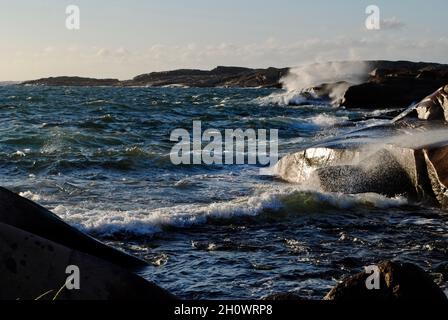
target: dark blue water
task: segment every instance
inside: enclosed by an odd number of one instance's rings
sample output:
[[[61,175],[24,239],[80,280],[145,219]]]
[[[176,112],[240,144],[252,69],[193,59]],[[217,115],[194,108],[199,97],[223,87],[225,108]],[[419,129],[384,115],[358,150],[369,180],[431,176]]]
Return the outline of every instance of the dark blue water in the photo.
[[[287,184],[259,174],[259,167],[248,165],[172,165],[169,155],[174,143],[170,141],[171,130],[183,127],[191,132],[193,120],[201,120],[203,129],[279,129],[279,153],[293,152],[312,144],[383,120],[383,115],[377,111],[335,109],[327,105],[287,106],[270,97],[275,92],[265,89],[84,88],[61,88],[5,86],[0,88],[0,184],[49,208],[71,224],[115,246],[146,259],[152,265],[142,274],[183,298],[259,298],[277,292],[294,292],[306,298],[320,298],[344,275],[360,271],[362,266],[386,259],[398,259],[415,263],[430,271],[442,286],[447,286],[437,267],[448,259],[448,218],[443,212],[413,204],[402,198],[389,199],[377,194],[353,195],[330,194]]]

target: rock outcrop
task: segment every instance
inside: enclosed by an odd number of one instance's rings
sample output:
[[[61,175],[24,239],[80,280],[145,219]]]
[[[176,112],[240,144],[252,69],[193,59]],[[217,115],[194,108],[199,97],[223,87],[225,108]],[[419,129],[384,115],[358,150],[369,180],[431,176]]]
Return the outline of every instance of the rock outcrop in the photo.
[[[414,140],[407,129],[405,142],[399,137],[384,139],[384,133],[375,139],[371,134],[372,143],[360,143],[357,139],[359,133],[361,137],[369,136],[368,128],[360,132],[356,131],[338,139],[326,142],[317,147],[307,149],[284,157],[275,166],[274,173],[283,180],[330,192],[355,193],[362,193],[373,192],[388,196],[405,195],[412,199],[439,205],[444,208],[448,208],[448,135],[446,129],[446,122],[448,122],[448,85],[439,89],[419,103],[408,109],[381,130],[391,130],[396,133],[398,129],[405,127],[414,131]],[[421,126],[418,130],[412,127],[414,117],[419,117]],[[426,135],[420,136],[418,132],[424,132],[433,129],[437,131],[428,131]]]
[[[448,65],[429,63],[416,63],[404,61],[391,62],[387,61],[371,61],[367,62],[370,74],[367,82],[357,85],[352,86],[346,91],[341,104],[348,108],[369,108],[373,109],[384,108],[404,108],[420,101],[427,96],[429,92],[433,92],[448,82]]]
[[[277,164],[274,169],[275,174],[282,179],[289,182],[329,192],[338,192],[351,194],[372,192],[390,196],[404,195],[413,200],[425,202],[429,204],[448,208],[448,168],[447,163],[448,147],[436,147],[428,146],[417,149],[390,144],[377,146],[370,148],[348,148],[326,147],[312,148],[285,156]],[[448,146],[448,136],[446,143]]]
[[[123,268],[98,258],[59,244],[31,233],[16,228],[0,222],[0,300],[54,300],[144,300],[153,302],[170,300],[175,298],[164,290]],[[70,273],[66,273],[68,266],[76,266],[79,271],[79,289],[69,290],[65,285]]]
[[[327,192],[358,193],[374,192],[389,196],[404,195],[416,199],[430,201],[435,197],[427,174],[423,150],[417,150],[395,146],[383,146],[379,148],[368,149],[358,148],[312,148],[292,154],[286,156],[277,163],[274,170],[277,176],[289,182],[321,189]]]
[[[26,300],[35,299],[45,294],[41,299],[74,300],[146,300],[157,301],[175,298],[169,293],[133,273],[137,268],[145,266],[146,262],[110,247],[71,227],[55,215],[42,207],[3,188],[0,189],[0,300],[14,300],[19,299]],[[76,266],[80,272],[80,290],[69,290],[65,285],[66,280],[69,275],[66,271],[68,266]]]
[[[0,222],[23,230],[49,240],[81,252],[89,254],[126,268],[137,268],[146,266],[145,262],[139,259],[105,245],[93,238],[72,227],[63,221],[56,215],[35,203],[27,199],[23,198],[8,190],[0,187]]]
[[[428,174],[432,188],[437,199],[441,206],[448,209],[448,147],[439,148],[424,150],[424,153],[426,164]]]
[[[424,270],[412,264],[387,261],[381,263],[377,266],[380,272],[380,285],[379,289],[373,289],[369,290],[366,285],[366,281],[370,275],[364,272],[358,274],[343,281],[337,285],[325,296],[324,300],[329,300],[337,302],[345,302],[364,301],[368,302],[383,301],[393,302],[416,301],[425,301],[446,303],[448,300],[444,293]]]
[[[424,120],[440,120],[448,122],[448,84],[427,97],[415,107],[415,110],[419,119]]]

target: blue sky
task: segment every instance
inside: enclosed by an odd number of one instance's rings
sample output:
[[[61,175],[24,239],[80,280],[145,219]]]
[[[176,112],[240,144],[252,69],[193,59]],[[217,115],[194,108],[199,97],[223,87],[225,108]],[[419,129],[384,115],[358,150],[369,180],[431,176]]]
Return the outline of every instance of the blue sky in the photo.
[[[348,0],[343,1],[253,0],[181,0],[106,0],[46,0],[34,1],[16,0],[12,1],[0,0],[0,36],[3,42],[0,58],[0,80],[22,80],[54,75],[79,75],[83,76],[129,78],[140,73],[178,68],[212,68],[217,65],[235,65],[255,67],[290,66],[325,60],[370,59],[402,59],[448,62],[448,18],[448,2],[444,0],[370,1]],[[378,31],[370,31],[365,28],[365,8],[372,3],[380,8],[383,27]],[[65,28],[65,7],[70,4],[78,5],[81,11],[81,30],[71,32]]]

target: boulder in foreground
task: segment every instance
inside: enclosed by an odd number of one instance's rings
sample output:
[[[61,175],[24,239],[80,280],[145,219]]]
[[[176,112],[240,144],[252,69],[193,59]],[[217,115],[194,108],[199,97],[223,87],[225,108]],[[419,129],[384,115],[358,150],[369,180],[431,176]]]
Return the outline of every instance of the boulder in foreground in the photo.
[[[292,183],[300,184],[311,189],[318,189],[328,192],[336,192],[352,194],[373,192],[389,196],[405,195],[410,198],[421,201],[434,202],[444,197],[441,195],[442,189],[433,188],[429,179],[424,156],[424,150],[418,149],[406,148],[390,145],[371,149],[326,147],[312,148],[292,154],[286,156],[279,161],[275,167],[275,174],[282,179]],[[439,149],[430,149],[431,155]],[[434,177],[433,186],[438,185]]]
[[[34,300],[42,296],[39,300],[145,300],[153,302],[174,299],[174,297],[164,290],[125,269],[93,256],[66,247],[20,229],[1,223],[0,225],[0,300]],[[80,275],[80,289],[68,290],[65,284],[67,278],[66,269],[69,265],[79,267]]]
[[[148,265],[144,261],[108,246],[72,227],[48,210],[29,200],[19,196],[11,191],[0,187],[0,223],[4,223],[23,230],[75,250],[89,254],[113,263],[126,268],[139,268]]]
[[[336,286],[323,299],[338,302],[369,301],[387,301],[394,302],[419,300],[417,301],[447,302],[448,300],[444,293],[424,270],[412,264],[386,261],[379,264],[378,268],[380,272],[380,290],[372,290],[367,289],[366,281],[370,275],[364,272],[358,274],[345,280]]]

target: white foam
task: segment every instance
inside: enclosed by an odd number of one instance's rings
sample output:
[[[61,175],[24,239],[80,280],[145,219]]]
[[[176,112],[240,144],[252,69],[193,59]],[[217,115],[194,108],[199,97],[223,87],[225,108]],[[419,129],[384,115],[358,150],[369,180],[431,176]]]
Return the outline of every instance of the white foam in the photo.
[[[343,124],[349,122],[349,118],[345,116],[339,116],[331,115],[324,113],[309,118],[306,120],[318,126],[323,127],[331,127],[339,124]]]
[[[30,191],[27,191],[19,193],[20,196],[36,202],[42,200],[42,197],[38,194],[34,193]]]
[[[345,195],[302,190],[296,186],[275,186],[264,185],[251,197],[242,197],[226,202],[217,202],[206,205],[196,204],[190,204],[159,208],[150,210],[144,208],[125,211],[112,211],[99,208],[94,210],[86,210],[80,207],[71,207],[59,206],[52,210],[65,220],[85,231],[105,235],[121,234],[144,235],[150,235],[163,231],[166,227],[185,228],[209,223],[211,219],[230,219],[238,217],[257,217],[263,213],[271,215],[277,212],[286,212],[290,214],[306,214],[317,207],[323,212],[329,208],[349,209],[361,206],[374,207],[383,209],[407,204],[407,200],[401,197],[389,198],[376,194]]]

